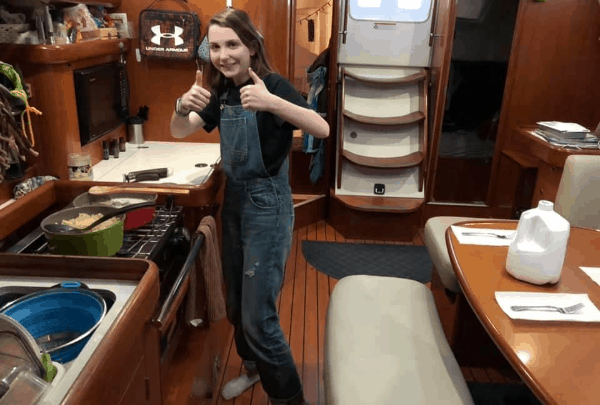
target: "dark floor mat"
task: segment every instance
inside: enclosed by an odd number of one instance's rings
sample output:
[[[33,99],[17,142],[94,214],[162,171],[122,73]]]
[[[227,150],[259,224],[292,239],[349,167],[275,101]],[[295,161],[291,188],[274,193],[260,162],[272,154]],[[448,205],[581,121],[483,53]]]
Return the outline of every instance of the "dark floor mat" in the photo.
[[[523,384],[502,384],[480,383],[468,383],[469,389],[476,405],[543,405],[535,396],[527,386]]]
[[[321,272],[337,279],[352,275],[370,275],[394,277],[412,279],[424,283],[431,281],[431,275],[433,264],[425,246],[401,245],[363,244],[313,241],[302,241],[302,251],[308,263]]]

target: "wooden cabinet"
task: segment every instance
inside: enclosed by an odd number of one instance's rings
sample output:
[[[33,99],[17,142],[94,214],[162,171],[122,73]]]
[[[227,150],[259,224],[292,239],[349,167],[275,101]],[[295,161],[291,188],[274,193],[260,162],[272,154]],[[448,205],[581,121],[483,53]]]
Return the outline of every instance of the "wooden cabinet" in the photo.
[[[536,159],[537,175],[531,201],[531,207],[536,207],[540,200],[544,200],[555,201],[565,162],[568,156],[575,154],[588,155],[600,155],[600,150],[596,149],[580,149],[582,150],[564,148],[559,146],[553,145],[533,134],[537,126],[527,125],[529,126],[520,126],[515,129],[515,137],[518,141],[517,145],[519,149],[503,150],[503,154],[509,154],[514,157],[520,155],[521,166],[528,167],[532,165],[531,159]],[[502,196],[500,191],[496,199],[497,204],[502,201]],[[526,159],[530,163],[523,163]]]
[[[563,168],[552,165],[542,161],[539,163],[537,180],[535,186],[531,203],[531,207],[537,207],[539,200],[546,200],[554,202],[556,198],[557,193],[562,174]]]
[[[94,165],[102,159],[102,140],[126,137],[126,127],[124,123],[101,137],[82,147],[79,134],[79,127],[73,71],[79,69],[118,61],[121,54],[130,48],[131,39],[106,39],[63,45],[8,45],[0,50],[0,59],[9,63],[21,66],[26,83],[31,85],[32,96],[28,102],[43,113],[39,116],[32,115],[33,129],[36,141],[35,150],[39,152],[40,173],[56,176],[62,179],[68,179],[68,154],[73,153],[90,153]]]
[[[150,324],[155,314],[159,295],[158,270],[152,262],[152,273],[144,276],[146,280],[137,287],[135,295],[130,298],[130,303],[120,316],[127,320],[126,324],[122,323],[105,335],[104,340],[86,365],[84,371],[74,383],[61,405],[101,405],[108,404],[161,405],[161,387],[158,331]]]

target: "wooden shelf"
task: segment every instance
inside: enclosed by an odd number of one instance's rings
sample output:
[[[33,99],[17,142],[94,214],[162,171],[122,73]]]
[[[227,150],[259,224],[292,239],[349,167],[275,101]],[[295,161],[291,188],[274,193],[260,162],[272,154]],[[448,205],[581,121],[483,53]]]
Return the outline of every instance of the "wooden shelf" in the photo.
[[[403,168],[417,166],[423,161],[424,157],[423,153],[419,152],[415,152],[405,156],[387,158],[375,157],[370,157],[358,155],[347,150],[344,150],[342,154],[348,160],[358,165],[369,167],[384,168]]]
[[[349,196],[335,194],[334,190],[331,191],[332,196],[345,205],[349,207],[360,211],[375,212],[404,213],[414,212],[420,208],[425,201],[425,199],[417,198],[381,197]]]
[[[119,39],[99,39],[91,41],[78,42],[74,44],[58,45],[32,45],[16,44],[6,45],[3,53],[15,54],[27,62],[34,64],[63,64],[94,57],[98,57],[108,55],[120,54],[122,51],[120,47],[121,42],[124,46],[123,51],[129,50],[131,40],[127,38]]]
[[[394,76],[390,75],[386,76],[378,76],[374,74],[375,70],[369,69],[360,69],[347,67],[344,71],[346,76],[358,81],[366,83],[381,84],[393,84],[397,85],[402,84],[410,84],[419,82],[424,80],[428,76],[424,68],[417,72],[407,76]]]
[[[109,8],[118,8],[122,4],[122,0],[65,0],[49,0],[48,3],[53,4],[62,3],[66,3],[77,4],[82,3],[88,5],[103,6]]]
[[[345,116],[358,122],[369,124],[382,125],[400,125],[413,124],[425,120],[425,115],[422,111],[417,111],[403,116],[395,117],[370,117],[357,114],[351,112],[347,110],[342,111]]]

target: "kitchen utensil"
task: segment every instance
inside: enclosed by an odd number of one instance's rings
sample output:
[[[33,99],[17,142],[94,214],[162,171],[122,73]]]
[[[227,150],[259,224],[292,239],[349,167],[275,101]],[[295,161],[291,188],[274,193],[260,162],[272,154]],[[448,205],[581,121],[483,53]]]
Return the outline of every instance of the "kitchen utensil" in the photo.
[[[124,175],[124,181],[127,182],[152,181],[156,181],[161,178],[165,178],[169,176],[170,172],[173,171],[166,167],[164,168],[160,168],[137,171],[130,172]]]
[[[546,306],[511,306],[511,310],[516,311],[529,311],[533,310],[550,311],[555,311],[559,312],[563,314],[571,314],[578,311],[584,307],[584,303],[579,303],[574,305],[566,307]]]
[[[506,235],[493,233],[485,232],[463,232],[462,235],[469,236],[483,236],[496,237],[502,239],[510,239],[514,236],[514,232],[510,234]]]
[[[0,405],[13,405],[17,404],[22,405],[36,404],[39,398],[43,393],[49,384],[45,381],[31,372],[27,367],[22,365],[14,367],[8,375],[0,381]]]
[[[97,256],[111,256],[117,253],[121,247],[123,242],[123,234],[125,215],[121,215],[119,221],[111,226],[101,230],[80,234],[66,234],[50,232],[46,226],[50,224],[62,224],[62,220],[70,220],[76,218],[82,213],[90,215],[102,214],[104,215],[114,212],[114,208],[100,205],[88,206],[64,209],[48,216],[42,221],[40,226],[50,246],[55,254],[70,255]]]
[[[74,207],[80,207],[92,205],[104,205],[119,208],[129,205],[147,201],[151,202],[155,204],[158,196],[157,194],[146,194],[120,193],[108,195],[94,195],[86,192],[81,194],[74,199],[72,203]],[[124,229],[126,230],[138,228],[150,222],[155,216],[156,206],[143,208],[128,212],[125,219]]]
[[[158,193],[171,194],[186,195],[190,193],[189,189],[167,188],[139,187],[133,188],[119,186],[95,186],[90,188],[88,192],[93,195],[107,195],[124,192],[136,194]]]
[[[38,376],[42,378],[45,374],[45,370],[40,358],[42,352],[34,339],[27,329],[14,319],[7,315],[0,313],[0,363],[5,366],[9,367],[13,367],[25,364]]]
[[[57,233],[82,234],[88,232],[95,227],[103,223],[109,219],[113,218],[125,213],[141,208],[149,207],[154,206],[154,202],[146,201],[141,203],[136,204],[128,205],[122,208],[117,209],[113,209],[113,211],[105,214],[103,217],[95,221],[91,224],[81,229],[72,227],[68,225],[62,224],[46,224],[46,230],[50,232]]]
[[[19,322],[34,338],[43,342],[42,349],[51,355],[53,360],[63,364],[75,358],[83,348],[93,333],[105,317],[107,309],[104,299],[96,293],[84,287],[78,282],[62,282],[59,287],[43,290],[24,296],[14,301],[8,308],[1,312]],[[52,337],[65,332],[72,332],[71,339],[54,343]]]

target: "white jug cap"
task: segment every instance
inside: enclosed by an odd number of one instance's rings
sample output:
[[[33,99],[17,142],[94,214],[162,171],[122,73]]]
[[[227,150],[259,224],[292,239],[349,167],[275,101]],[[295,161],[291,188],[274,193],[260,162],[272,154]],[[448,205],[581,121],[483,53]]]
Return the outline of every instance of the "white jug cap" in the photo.
[[[538,204],[538,208],[545,211],[553,211],[553,202],[546,200],[540,200]]]

